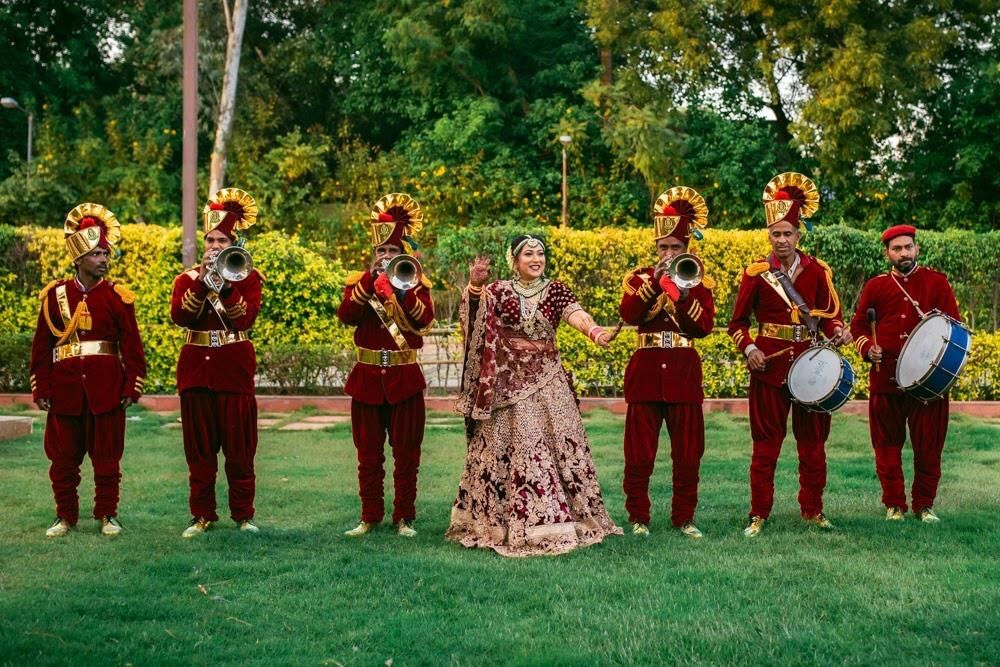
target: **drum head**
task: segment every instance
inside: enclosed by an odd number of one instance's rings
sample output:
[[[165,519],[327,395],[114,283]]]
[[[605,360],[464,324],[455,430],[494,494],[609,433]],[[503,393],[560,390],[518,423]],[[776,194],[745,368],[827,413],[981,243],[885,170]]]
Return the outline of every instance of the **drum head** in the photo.
[[[808,349],[796,359],[791,366],[787,380],[789,391],[794,398],[802,403],[817,403],[830,395],[838,386],[841,380],[841,356],[832,349],[821,347]]]
[[[931,315],[920,322],[908,338],[898,360],[896,375],[898,385],[902,388],[910,387],[918,383],[932,370],[948,341],[951,333],[951,323],[947,317],[940,315]]]

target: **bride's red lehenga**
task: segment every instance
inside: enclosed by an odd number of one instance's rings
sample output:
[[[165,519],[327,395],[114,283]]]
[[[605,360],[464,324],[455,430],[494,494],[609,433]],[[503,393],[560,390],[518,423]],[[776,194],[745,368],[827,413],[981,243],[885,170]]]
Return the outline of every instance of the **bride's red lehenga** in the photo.
[[[446,537],[469,547],[489,548],[506,557],[559,554],[603,541],[605,535],[622,533],[609,516],[603,501],[589,445],[576,401],[555,345],[555,333],[559,323],[580,308],[569,288],[556,281],[549,282],[527,308],[510,281],[500,280],[484,288],[479,299],[464,295],[461,314],[467,349],[466,366],[458,408],[471,422],[466,460]]]

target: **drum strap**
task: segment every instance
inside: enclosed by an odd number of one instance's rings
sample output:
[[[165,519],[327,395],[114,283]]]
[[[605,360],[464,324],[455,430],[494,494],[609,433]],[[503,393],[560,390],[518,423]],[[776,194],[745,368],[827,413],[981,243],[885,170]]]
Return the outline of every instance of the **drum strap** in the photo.
[[[919,302],[912,298],[902,285],[899,282],[894,274],[891,271],[889,274],[893,281],[900,290],[904,296],[913,306],[920,317],[922,318],[927,317],[920,307]]]
[[[796,290],[788,276],[779,269],[771,269],[769,273],[772,277],[780,286],[788,298],[800,313],[801,317],[813,338],[817,338],[818,324],[816,318],[811,314],[809,309],[800,293]]]
[[[379,318],[383,325],[389,332],[399,349],[404,351],[410,349],[406,340],[395,321],[391,317],[382,303],[374,295],[369,298],[369,303]]]

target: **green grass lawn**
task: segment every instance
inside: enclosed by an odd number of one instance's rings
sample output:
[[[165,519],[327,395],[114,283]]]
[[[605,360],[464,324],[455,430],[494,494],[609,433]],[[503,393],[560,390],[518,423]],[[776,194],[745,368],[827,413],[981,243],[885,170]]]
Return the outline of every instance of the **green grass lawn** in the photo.
[[[561,557],[508,560],[487,551],[466,550],[442,539],[464,457],[464,438],[457,420],[438,420],[427,428],[418,500],[418,538],[406,540],[385,527],[358,541],[341,536],[358,518],[354,452],[347,423],[314,433],[262,431],[258,456],[257,517],[261,535],[240,534],[227,519],[199,540],[179,538],[188,521],[186,475],[179,430],[163,427],[174,419],[136,410],[128,426],[120,516],[127,531],[117,539],[101,538],[90,518],[64,540],[43,537],[53,513],[40,427],[28,438],[0,443],[0,501],[5,521],[0,536],[0,664],[292,664],[315,665],[562,664],[814,663],[911,664],[995,663],[1000,655],[997,594],[1000,503],[1000,424],[953,416],[937,510],[943,521],[937,525],[885,523],[864,419],[837,416],[828,450],[830,465],[826,511],[838,529],[830,535],[805,527],[797,516],[795,444],[787,442],[778,468],[775,511],[762,537],[749,542],[740,535],[748,503],[748,426],[746,418],[709,414],[698,520],[707,537],[697,544],[669,529],[669,451],[664,443],[653,481],[653,535],[645,541],[626,535]],[[586,420],[611,515],[623,525],[621,418],[598,412]],[[90,516],[93,488],[87,462],[82,485],[81,516]],[[913,458],[905,457],[908,482]]]

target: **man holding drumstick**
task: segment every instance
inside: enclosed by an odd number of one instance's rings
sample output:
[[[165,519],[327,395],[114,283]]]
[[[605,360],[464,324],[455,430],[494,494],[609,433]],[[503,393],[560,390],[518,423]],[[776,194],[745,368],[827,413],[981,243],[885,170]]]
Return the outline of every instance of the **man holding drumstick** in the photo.
[[[882,488],[882,501],[886,508],[886,521],[902,521],[907,510],[901,455],[908,422],[914,454],[914,475],[911,491],[913,513],[926,523],[935,523],[940,520],[932,510],[941,473],[941,456],[948,427],[949,403],[947,394],[927,403],[902,391],[895,383],[897,361],[908,336],[922,320],[921,311],[927,312],[936,309],[954,319],[961,321],[955,296],[946,276],[942,273],[917,265],[919,247],[916,242],[916,228],[909,225],[897,225],[886,230],[881,237],[885,255],[891,266],[888,272],[871,278],[863,287],[851,326],[861,358],[871,361],[869,401],[869,422],[876,469]]]
[[[800,490],[798,496],[802,518],[825,531],[833,527],[823,513],[822,496],[826,481],[825,442],[829,434],[831,415],[812,411],[792,402],[786,381],[791,362],[809,347],[813,335],[820,331],[837,346],[850,342],[851,334],[844,329],[839,299],[832,281],[832,271],[825,263],[798,250],[800,220],[810,217],[818,210],[819,198],[815,183],[801,174],[788,172],[776,176],[766,186],[763,197],[771,254],[748,267],[742,278],[728,331],[737,347],[745,354],[750,372],[749,408],[753,446],[750,469],[751,507],[744,535],[751,538],[760,534],[772,510],[775,467],[786,432],[789,410],[798,451]],[[753,339],[750,334],[751,316],[758,322],[758,334]]]

